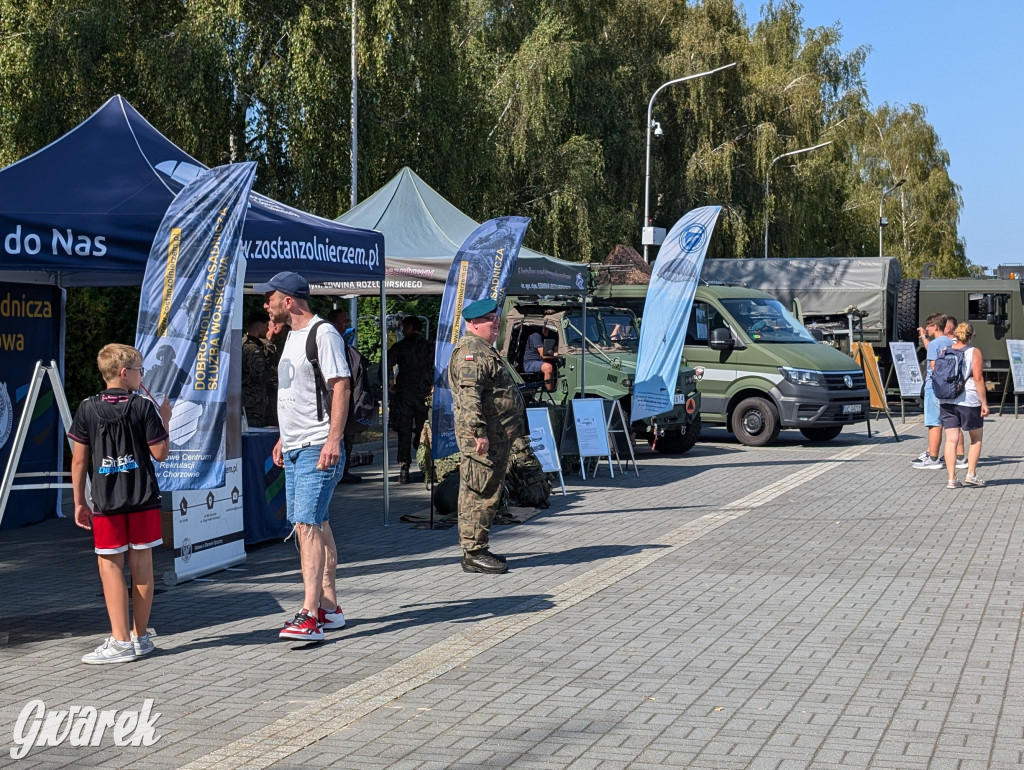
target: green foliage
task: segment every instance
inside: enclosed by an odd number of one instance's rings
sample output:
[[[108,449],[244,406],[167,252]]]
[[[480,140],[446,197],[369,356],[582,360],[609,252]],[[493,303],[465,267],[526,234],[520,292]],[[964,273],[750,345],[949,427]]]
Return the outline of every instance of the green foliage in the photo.
[[[110,343],[134,345],[140,294],[140,290],[133,287],[109,287],[105,288],[73,288],[66,291],[65,393],[73,411],[82,399],[99,392],[105,387],[97,367],[96,356],[102,347]]]
[[[651,147],[651,217],[666,228],[695,205],[724,206],[711,248],[712,257],[761,256],[766,217],[772,256],[877,255],[877,217],[880,192],[903,177],[905,184],[885,200],[885,251],[901,258],[906,275],[917,275],[924,262],[936,262],[936,275],[963,275],[970,269],[957,228],[963,198],[948,173],[949,159],[922,105],[870,105],[863,71],[868,49],[843,50],[839,26],[808,28],[796,0],[769,0],[749,22],[732,0],[357,0],[359,77],[359,192],[365,197],[407,164],[476,220],[514,214],[532,217],[526,245],[569,260],[599,261],[618,243],[636,244],[642,226],[647,104],[662,82],[736,62],[737,68],[664,89],[652,106],[664,133]],[[254,159],[259,163],[256,189],[325,217],[336,217],[349,202],[351,2],[280,0],[117,0],[0,0],[0,164],[16,161],[70,129],[115,93],[121,93],[164,133],[205,164]],[[72,303],[69,324],[88,326],[103,290]],[[772,163],[780,154],[830,140],[832,146]],[[97,339],[85,338],[82,361],[95,353]],[[80,338],[69,334],[69,353]]]

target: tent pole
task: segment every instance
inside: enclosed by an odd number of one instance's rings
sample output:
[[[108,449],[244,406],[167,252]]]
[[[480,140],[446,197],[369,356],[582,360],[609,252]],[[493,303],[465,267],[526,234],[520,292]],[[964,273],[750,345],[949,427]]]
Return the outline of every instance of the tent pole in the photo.
[[[388,380],[388,361],[387,357],[388,349],[388,338],[386,322],[387,311],[386,304],[386,283],[383,273],[380,282],[380,310],[381,350],[379,379],[382,384],[382,458],[384,493],[384,527],[389,526],[389,466],[388,449],[389,427],[389,397],[387,384]]]
[[[586,398],[586,381],[585,377],[586,367],[586,363],[585,359],[587,352],[587,294],[585,290],[583,294],[582,311],[582,329],[581,354],[580,377],[580,398]]]

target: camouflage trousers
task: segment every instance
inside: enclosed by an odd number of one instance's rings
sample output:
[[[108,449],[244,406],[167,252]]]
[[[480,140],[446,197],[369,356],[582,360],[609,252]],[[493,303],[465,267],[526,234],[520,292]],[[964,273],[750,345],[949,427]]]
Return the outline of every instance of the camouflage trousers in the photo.
[[[389,406],[391,426],[398,436],[398,446],[397,453],[399,465],[409,465],[418,448],[422,429],[429,412],[429,408],[425,403],[423,398],[416,398],[414,395],[396,391]]]
[[[499,444],[492,443],[486,456],[463,454],[460,469],[460,483],[458,503],[458,523],[460,543],[465,554],[470,554],[488,549],[490,529],[500,504],[511,445],[503,439]]]

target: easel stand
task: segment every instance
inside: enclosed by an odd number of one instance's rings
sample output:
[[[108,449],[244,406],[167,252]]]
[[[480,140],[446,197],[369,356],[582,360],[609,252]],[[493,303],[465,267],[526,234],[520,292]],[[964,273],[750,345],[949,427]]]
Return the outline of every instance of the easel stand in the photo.
[[[52,360],[48,365],[41,360],[36,363],[11,450],[9,461],[0,486],[0,522],[2,522],[11,490],[72,488],[70,472],[63,472],[58,470],[17,474],[16,470],[22,453],[39,395],[44,375],[49,377],[65,432],[70,428],[72,417],[59,375],[56,362]],[[62,478],[68,481],[47,481],[38,483],[14,484],[15,478]]]
[[[581,475],[586,480],[588,460],[594,459],[594,474],[602,459],[607,458],[610,476],[615,478],[615,465],[622,471],[623,456],[627,451],[635,473],[639,475],[628,427],[619,402],[611,399],[593,399],[584,398],[571,400],[567,413],[561,448],[563,454],[580,456]]]
[[[895,440],[900,440],[891,416],[884,386],[881,381],[877,363],[872,346],[864,341],[863,318],[868,314],[851,306],[847,313],[851,338],[851,349],[856,349],[854,359],[864,373],[869,392],[875,394],[877,400],[880,405],[877,410],[885,413]],[[855,325],[859,330],[859,340],[857,345],[852,342],[852,338]],[[868,435],[872,436],[870,421],[870,414],[866,415]],[[865,351],[870,351],[870,357],[865,355]]]

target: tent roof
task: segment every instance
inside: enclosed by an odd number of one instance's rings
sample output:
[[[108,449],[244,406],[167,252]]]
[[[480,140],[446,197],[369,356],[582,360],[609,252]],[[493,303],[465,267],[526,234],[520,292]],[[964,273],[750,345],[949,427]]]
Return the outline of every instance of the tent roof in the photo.
[[[439,294],[443,292],[450,266],[461,245],[479,224],[448,201],[408,167],[404,168],[379,190],[336,220],[351,226],[375,230],[384,234],[386,242],[385,254],[388,293]],[[523,247],[510,281],[509,294],[583,293],[586,265],[556,259]],[[347,282],[330,284],[334,289],[347,293],[377,293],[376,284],[369,286]]]
[[[206,167],[169,141],[121,96],[114,96],[82,123],[44,148],[0,171],[0,278],[5,280],[72,285],[140,285],[159,223],[176,193]],[[383,238],[378,234],[333,222],[252,193],[243,231],[242,251],[247,257],[246,281],[264,280],[283,269],[295,270],[315,281],[335,278],[368,279],[382,274]]]

